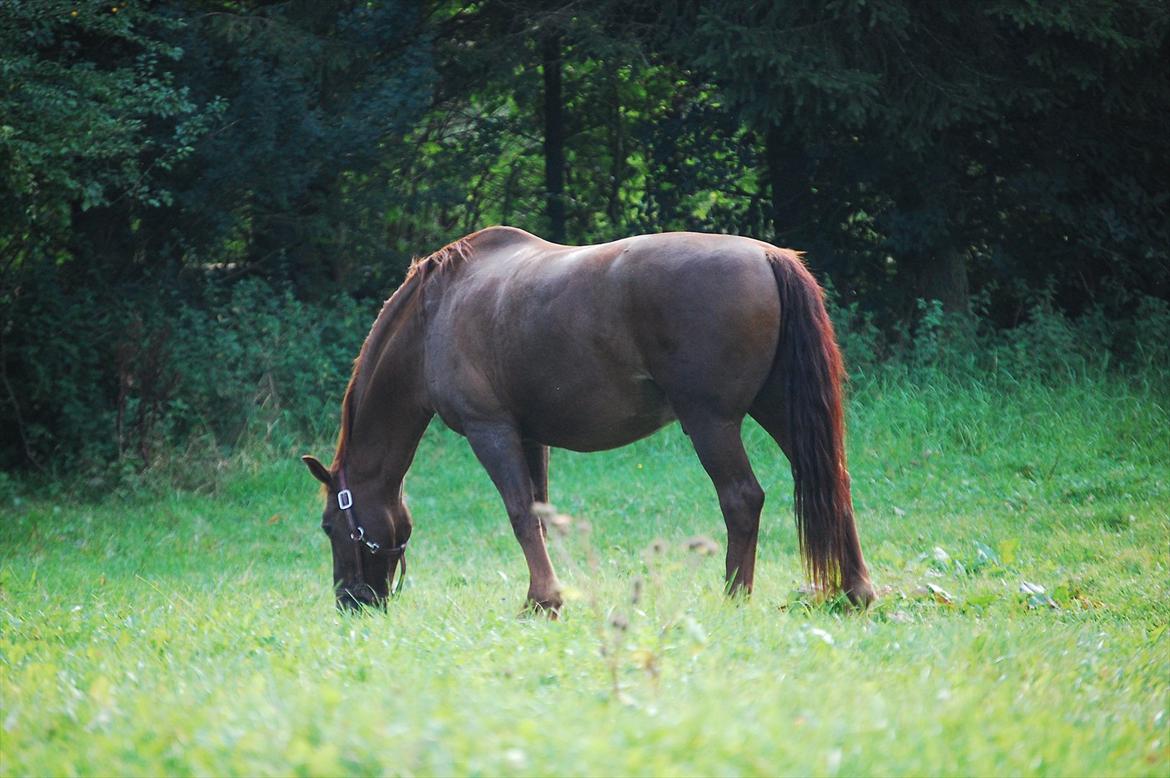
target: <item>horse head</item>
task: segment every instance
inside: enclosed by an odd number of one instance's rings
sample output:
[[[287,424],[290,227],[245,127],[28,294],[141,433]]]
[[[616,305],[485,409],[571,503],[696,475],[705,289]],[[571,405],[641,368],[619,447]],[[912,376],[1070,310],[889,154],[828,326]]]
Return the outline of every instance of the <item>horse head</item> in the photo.
[[[359,508],[355,503],[354,493],[341,468],[332,471],[311,455],[301,458],[314,477],[324,485],[327,497],[320,526],[331,542],[336,603],[339,610],[358,610],[367,606],[383,607],[391,594],[400,590],[405,576],[405,542],[409,535],[409,521],[403,529],[402,538],[397,544],[393,513],[374,499],[366,499]],[[400,563],[402,568],[397,590],[391,589],[392,579]],[[372,496],[372,489],[362,493]]]

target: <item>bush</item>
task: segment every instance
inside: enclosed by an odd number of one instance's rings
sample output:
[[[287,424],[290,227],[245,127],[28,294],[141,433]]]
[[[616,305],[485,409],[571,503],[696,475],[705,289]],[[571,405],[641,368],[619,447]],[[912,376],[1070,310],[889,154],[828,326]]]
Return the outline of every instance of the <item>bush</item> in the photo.
[[[249,281],[210,295],[205,308],[183,308],[178,319],[183,336],[174,340],[175,367],[182,390],[171,410],[187,431],[207,430],[220,442],[234,446],[246,439],[286,443],[299,436],[320,436],[336,429],[341,394],[373,314],[363,310],[348,296],[338,296],[328,307],[299,301],[287,290],[278,290],[261,281]]]
[[[104,289],[97,283],[66,288],[54,272],[29,278],[7,299],[3,355],[5,388],[3,466],[7,469],[31,463],[57,476],[72,470],[122,472],[127,461],[144,468],[191,446],[199,459],[224,454],[246,442],[290,445],[296,439],[324,437],[336,429],[340,397],[375,308],[368,311],[347,296],[338,296],[327,306],[300,302],[288,291],[254,279],[226,287],[210,286],[188,299],[151,289]]]
[[[952,379],[1064,382],[1116,371],[1152,379],[1170,375],[1170,302],[1149,296],[1125,297],[1109,306],[1097,304],[1078,317],[1068,317],[1054,305],[1050,289],[1032,293],[1024,322],[1007,329],[996,328],[986,314],[986,299],[973,300],[974,315],[945,313],[939,300],[918,300],[912,325],[898,331],[884,331],[875,325],[873,317],[859,311],[856,302],[845,309],[835,304],[830,294],[829,308],[850,375],[856,378],[892,370],[923,376],[945,376]]]
[[[334,435],[339,418],[339,404],[353,361],[378,307],[340,294],[315,303],[298,299],[289,288],[252,278],[229,285],[210,283],[180,295],[175,285],[115,287],[97,278],[64,281],[60,268],[26,272],[19,287],[0,296],[4,309],[0,362],[3,366],[2,469],[15,469],[34,463],[51,475],[114,476],[116,480],[149,467],[164,467],[181,482],[235,451],[264,446],[286,450]],[[1170,304],[1146,296],[1092,309],[1074,320],[1059,312],[1048,291],[1033,293],[1026,320],[1012,329],[995,329],[985,315],[957,316],[944,313],[938,302],[919,301],[913,325],[900,331],[883,330],[856,304],[839,307],[830,290],[828,306],[853,379],[892,375],[913,380],[1064,382],[1119,369],[1165,387],[1170,369]]]
[[[826,307],[833,325],[847,368],[851,374],[870,372],[889,357],[888,340],[876,324],[872,313],[862,310],[856,301],[842,307],[831,285],[826,288]]]
[[[1121,340],[1125,345],[1126,364],[1137,369],[1164,374],[1170,373],[1170,302],[1143,294],[1137,301],[1135,313],[1124,328]]]

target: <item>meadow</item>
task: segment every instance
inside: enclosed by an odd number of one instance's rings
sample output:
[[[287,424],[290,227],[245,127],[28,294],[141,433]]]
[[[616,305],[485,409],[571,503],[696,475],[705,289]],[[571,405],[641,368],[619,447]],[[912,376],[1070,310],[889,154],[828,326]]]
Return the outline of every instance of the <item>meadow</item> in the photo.
[[[1164,385],[1130,377],[1074,377],[1067,381],[953,380],[925,373],[855,380],[849,402],[849,450],[859,528],[880,601],[864,615],[802,589],[787,462],[757,426],[744,427],[749,450],[767,494],[754,593],[749,601],[727,601],[721,587],[723,528],[715,496],[678,425],[628,448],[601,454],[552,453],[552,502],[574,521],[552,537],[552,555],[568,594],[560,621],[519,616],[528,574],[497,495],[461,438],[437,426],[428,431],[406,486],[415,520],[406,590],[383,612],[344,617],[333,610],[327,542],[319,530],[320,494],[295,455],[309,451],[329,461],[331,444],[248,448],[182,491],[160,476],[96,499],[50,484],[0,477],[0,772],[4,775],[554,775],[1170,775],[1170,421]]]

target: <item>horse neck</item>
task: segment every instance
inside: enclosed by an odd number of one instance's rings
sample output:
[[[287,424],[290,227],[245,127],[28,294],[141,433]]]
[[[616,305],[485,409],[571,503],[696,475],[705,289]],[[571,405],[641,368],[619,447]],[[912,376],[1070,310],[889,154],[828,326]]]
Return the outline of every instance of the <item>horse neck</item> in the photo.
[[[359,366],[353,378],[348,436],[342,456],[347,476],[351,483],[360,483],[382,492],[383,502],[395,502],[401,497],[402,482],[411,463],[419,441],[433,413],[427,400],[423,370],[423,324],[419,304],[395,311],[384,310],[363,348]],[[387,315],[393,315],[393,321],[381,321]]]

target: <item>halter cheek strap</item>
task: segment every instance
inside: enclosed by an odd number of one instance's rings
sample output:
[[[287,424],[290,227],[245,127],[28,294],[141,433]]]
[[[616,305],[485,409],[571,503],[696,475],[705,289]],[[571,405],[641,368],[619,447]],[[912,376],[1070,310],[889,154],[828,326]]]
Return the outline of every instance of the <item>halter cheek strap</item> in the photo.
[[[353,544],[355,560],[355,585],[367,585],[364,572],[363,546],[372,555],[383,554],[390,558],[389,580],[391,584],[390,593],[397,596],[402,590],[406,574],[405,542],[397,546],[388,548],[366,537],[364,529],[358,520],[354,510],[352,493],[348,487],[343,470],[339,470],[337,499],[339,508],[347,520],[350,540]],[[397,587],[393,585],[394,577],[400,564],[402,568],[398,575]]]

